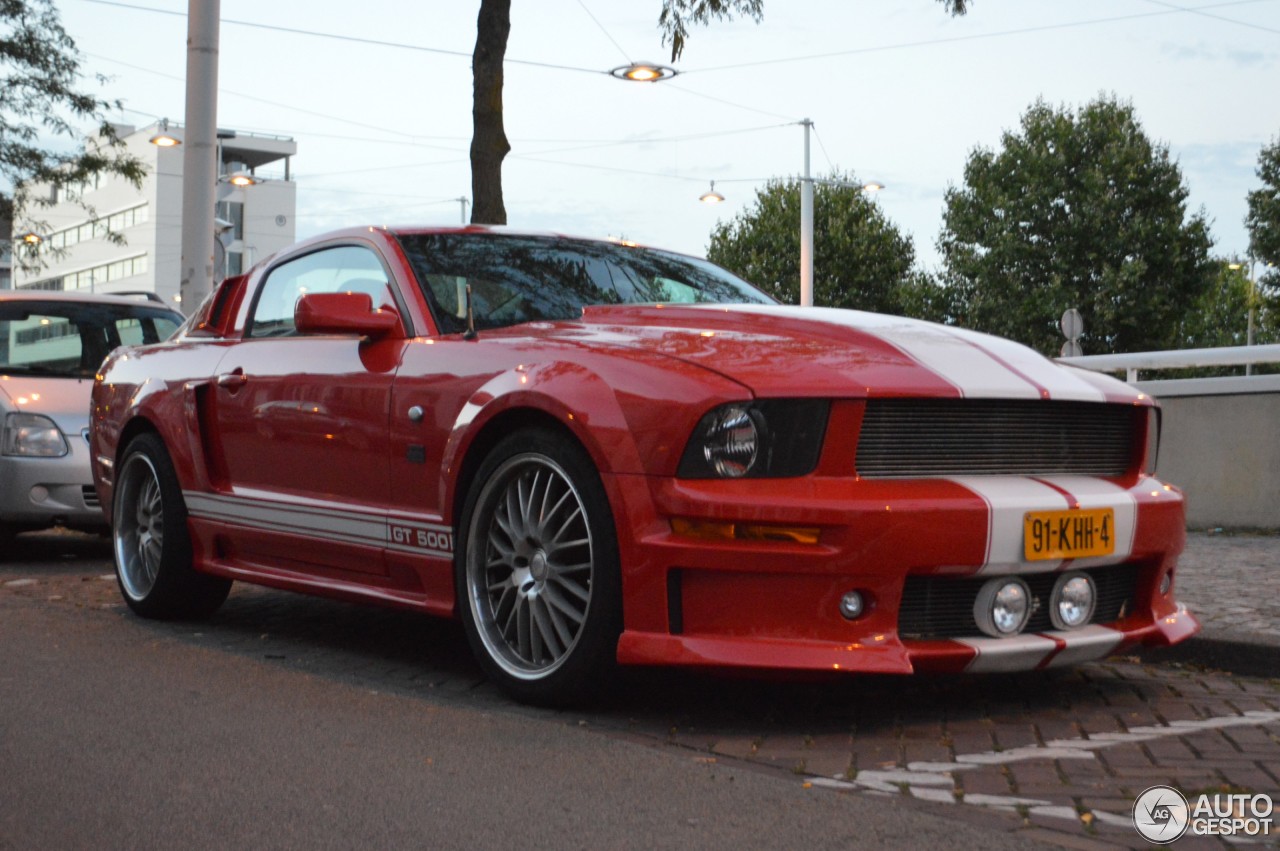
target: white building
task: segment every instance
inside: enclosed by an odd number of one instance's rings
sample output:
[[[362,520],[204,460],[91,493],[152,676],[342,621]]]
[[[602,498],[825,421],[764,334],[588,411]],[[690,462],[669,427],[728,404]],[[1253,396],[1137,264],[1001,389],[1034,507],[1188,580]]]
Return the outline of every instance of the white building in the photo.
[[[181,141],[182,126],[160,124],[137,129],[119,126],[118,132],[128,151],[144,163],[148,171],[140,188],[116,176],[104,176],[81,189],[82,203],[59,196],[54,206],[29,210],[28,218],[40,220],[39,269],[27,271],[14,264],[12,287],[89,292],[154,292],[173,305],[179,300],[180,282],[183,151],[181,145],[161,146],[151,141],[163,131]],[[218,130],[219,157],[216,222],[219,231],[215,246],[215,279],[247,270],[254,262],[295,242],[296,186],[290,176],[290,157],[296,154],[297,143],[289,138]],[[122,245],[107,237],[109,233],[120,234]]]

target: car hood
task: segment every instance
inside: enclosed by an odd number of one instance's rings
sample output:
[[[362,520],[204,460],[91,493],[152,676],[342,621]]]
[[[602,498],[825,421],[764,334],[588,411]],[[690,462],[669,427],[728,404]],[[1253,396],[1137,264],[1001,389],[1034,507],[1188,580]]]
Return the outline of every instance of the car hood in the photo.
[[[566,323],[558,329],[587,345],[641,348],[705,367],[744,385],[757,395],[775,397],[846,397],[918,396],[1144,402],[1147,398],[1127,385],[1103,375],[1060,365],[1015,342],[962,329],[899,317],[852,310],[765,305],[627,306],[586,307],[581,323]]]
[[[5,411],[20,411],[50,417],[68,437],[78,434],[88,426],[90,399],[93,383],[92,379],[8,376],[1,376],[0,381],[0,407]]]

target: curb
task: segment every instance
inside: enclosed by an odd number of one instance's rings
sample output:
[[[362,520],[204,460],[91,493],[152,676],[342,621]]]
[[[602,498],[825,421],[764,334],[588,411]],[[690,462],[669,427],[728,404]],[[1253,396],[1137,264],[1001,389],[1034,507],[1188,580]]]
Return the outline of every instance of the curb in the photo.
[[[1191,664],[1243,676],[1266,678],[1280,678],[1280,640],[1250,636],[1246,638],[1224,631],[1204,630],[1198,635],[1173,647],[1139,647],[1132,653],[1145,662]]]

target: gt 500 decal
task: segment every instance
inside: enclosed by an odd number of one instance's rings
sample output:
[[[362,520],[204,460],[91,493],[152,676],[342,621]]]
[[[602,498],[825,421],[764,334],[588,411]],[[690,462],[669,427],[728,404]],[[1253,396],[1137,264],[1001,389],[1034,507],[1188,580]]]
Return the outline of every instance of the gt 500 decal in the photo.
[[[438,527],[431,527],[421,528],[394,524],[389,524],[389,532],[390,540],[393,545],[399,545],[398,549],[407,548],[424,550],[451,556],[453,549],[452,531],[443,530]]]
[[[346,506],[306,504],[302,505],[253,497],[185,491],[184,496],[191,517],[238,525],[280,534],[301,535],[336,542],[451,559],[453,555],[453,535],[450,526],[389,519],[385,515],[362,511]]]

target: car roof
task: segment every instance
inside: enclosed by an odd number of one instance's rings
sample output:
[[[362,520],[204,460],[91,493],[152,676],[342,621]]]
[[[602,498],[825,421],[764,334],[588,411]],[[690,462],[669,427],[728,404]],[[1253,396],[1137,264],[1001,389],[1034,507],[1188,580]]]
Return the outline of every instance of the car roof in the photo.
[[[351,227],[320,234],[297,244],[308,245],[337,238],[356,237],[373,232],[387,233],[393,236],[449,234],[488,234],[527,237],[552,240],[568,240],[653,249],[667,253],[701,259],[695,255],[658,246],[654,246],[625,239],[591,237],[554,231],[499,225],[384,225]]]
[[[33,301],[120,305],[125,306],[142,306],[167,310],[175,313],[179,312],[161,300],[146,293],[114,294],[80,293],[70,293],[62,291],[40,290],[0,290],[0,301]]]

